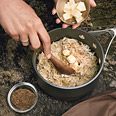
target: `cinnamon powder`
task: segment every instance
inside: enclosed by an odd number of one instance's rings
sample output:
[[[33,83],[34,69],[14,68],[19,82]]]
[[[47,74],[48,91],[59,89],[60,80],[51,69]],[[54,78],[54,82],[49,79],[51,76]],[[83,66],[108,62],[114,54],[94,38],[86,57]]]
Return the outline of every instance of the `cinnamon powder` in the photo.
[[[35,95],[31,90],[27,89],[20,88],[20,89],[15,90],[12,94],[11,98],[11,102],[12,102],[14,106],[20,110],[25,110],[31,107],[34,103],[36,96]]]

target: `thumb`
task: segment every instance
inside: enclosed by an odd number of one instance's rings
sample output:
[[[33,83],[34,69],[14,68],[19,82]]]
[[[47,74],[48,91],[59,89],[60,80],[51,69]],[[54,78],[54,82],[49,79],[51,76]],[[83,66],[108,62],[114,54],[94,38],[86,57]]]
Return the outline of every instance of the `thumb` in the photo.
[[[90,4],[92,7],[96,7],[96,4],[94,0],[90,0]]]

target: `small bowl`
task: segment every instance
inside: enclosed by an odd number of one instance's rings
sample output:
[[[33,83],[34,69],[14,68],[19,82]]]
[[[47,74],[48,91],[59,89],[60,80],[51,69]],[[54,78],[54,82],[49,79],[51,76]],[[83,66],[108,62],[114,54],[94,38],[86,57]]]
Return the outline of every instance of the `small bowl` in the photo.
[[[35,106],[37,102],[38,98],[38,93],[35,87],[30,83],[25,82],[22,82],[18,83],[13,86],[8,93],[7,99],[8,103],[8,104],[12,110],[14,110],[16,112],[21,113],[25,113],[33,109]],[[29,108],[25,110],[21,110],[15,107],[11,101],[11,97],[13,92],[18,89],[20,88],[25,88],[32,91],[35,95],[36,97],[34,102],[32,106]]]
[[[73,25],[78,23],[76,21],[68,20],[67,21],[63,19],[63,17],[64,11],[63,11],[65,3],[69,1],[70,0],[58,0],[57,4],[56,5],[56,11],[58,16],[61,20],[63,22],[69,25]],[[83,22],[88,16],[90,11],[90,7],[89,0],[75,0],[75,2],[81,1],[85,3],[86,9],[85,13],[84,11],[83,14],[83,21],[82,19],[79,23]]]

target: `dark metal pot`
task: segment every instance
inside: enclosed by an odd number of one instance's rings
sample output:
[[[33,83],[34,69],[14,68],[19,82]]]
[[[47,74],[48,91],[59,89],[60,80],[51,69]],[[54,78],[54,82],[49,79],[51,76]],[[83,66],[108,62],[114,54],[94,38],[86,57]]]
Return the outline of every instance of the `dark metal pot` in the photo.
[[[59,99],[66,100],[74,100],[79,98],[92,91],[94,88],[97,82],[99,76],[103,68],[104,61],[107,54],[107,52],[105,56],[103,50],[103,49],[98,40],[93,36],[92,35],[93,33],[91,34],[87,32],[81,31],[83,30],[78,30],[76,29],[74,30],[70,28],[64,29],[58,28],[60,29],[56,29],[49,32],[50,36],[53,41],[56,41],[64,37],[74,38],[90,46],[91,49],[95,52],[99,62],[98,66],[98,71],[96,75],[88,82],[82,85],[75,87],[59,87],[53,84],[52,84],[45,80],[37,70],[37,56],[39,55],[39,51],[34,52],[32,62],[33,60],[33,66],[36,73],[35,73],[37,77],[39,86],[47,93],[52,96]],[[109,29],[112,30],[114,32],[116,31],[115,29]],[[110,32],[109,30],[103,30],[103,31],[107,31]],[[116,37],[113,37],[112,42],[113,40]],[[99,32],[96,33],[100,32],[102,31],[97,31]],[[108,47],[107,51],[109,49]]]

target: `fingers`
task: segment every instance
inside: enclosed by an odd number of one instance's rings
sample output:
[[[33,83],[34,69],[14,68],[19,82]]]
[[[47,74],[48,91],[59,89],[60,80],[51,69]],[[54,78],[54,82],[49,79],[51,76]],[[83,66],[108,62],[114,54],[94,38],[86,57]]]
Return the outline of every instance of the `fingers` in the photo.
[[[96,4],[94,0],[90,0],[90,4],[92,7],[96,7]]]
[[[20,37],[18,33],[13,27],[11,24],[10,29],[8,29],[5,27],[4,26],[4,31],[11,36],[11,38],[15,40],[16,42],[20,40]]]
[[[62,28],[66,28],[70,26],[66,24],[62,24]]]
[[[51,43],[50,38],[47,32],[40,19],[39,20],[37,19],[35,20],[34,21],[34,22],[30,24],[31,23],[27,23],[25,27],[22,28],[21,26],[20,29],[18,25],[17,27],[21,30],[19,32],[17,28],[16,32],[12,29],[11,31],[10,29],[10,34],[12,37],[14,39],[18,41],[20,39],[21,42],[23,46],[28,46],[30,43],[33,49],[38,49],[41,45],[41,43],[44,50],[45,56],[49,59],[51,56]]]
[[[75,29],[80,26],[80,24],[76,24],[72,26],[72,29]]]
[[[37,27],[38,27],[37,31],[39,35],[40,39],[41,40],[44,51],[45,54],[48,59],[50,59],[51,55],[51,43],[50,38],[47,32],[42,23],[39,23]]]
[[[58,24],[62,22],[61,21],[58,17],[56,20],[57,25]]]
[[[33,31],[29,34],[29,36],[30,42],[33,49],[37,49],[41,46],[40,42],[39,37],[37,34],[37,32]]]
[[[4,1],[0,8],[2,12],[0,12],[0,16],[1,16],[0,20],[0,24],[4,27],[10,36],[14,38],[12,39],[19,40],[19,36],[20,38],[21,43],[25,46],[29,45],[29,41],[31,45],[34,49],[40,48],[41,43],[41,41],[44,49],[44,53],[49,57],[51,55],[49,55],[51,51],[50,46],[51,45],[50,38],[42,23],[40,24],[41,21],[38,20],[39,18],[36,14],[34,10],[27,4],[21,0],[17,0],[15,1],[9,0],[12,1],[11,4],[7,3],[8,2],[4,3]],[[6,7],[3,6],[8,6],[8,8]],[[5,10],[3,9],[6,8]],[[0,3],[1,5],[1,1]]]
[[[75,29],[80,26],[80,24],[76,24],[72,26],[72,29]],[[66,24],[62,24],[62,28],[66,28],[70,26],[71,25]],[[62,22],[61,21],[58,17],[56,20],[57,25],[58,24]]]
[[[21,41],[23,46],[28,46],[29,44],[29,42],[28,35],[25,34],[21,34],[20,37],[20,41]]]
[[[55,15],[56,14],[56,10],[57,9],[53,8],[52,13],[52,15]]]
[[[80,24],[76,24],[72,26],[72,29],[75,29],[80,26]],[[62,28],[66,28],[70,26],[71,25],[66,24],[62,24]],[[61,21],[58,17],[56,20],[57,25],[58,24],[62,22]]]
[[[53,8],[52,13],[52,15],[55,15],[56,14],[56,10],[57,9]],[[58,24],[62,22],[61,21],[58,17],[56,20],[57,25]]]
[[[19,35],[15,35],[17,36],[12,36],[13,39],[18,42],[20,38]]]

